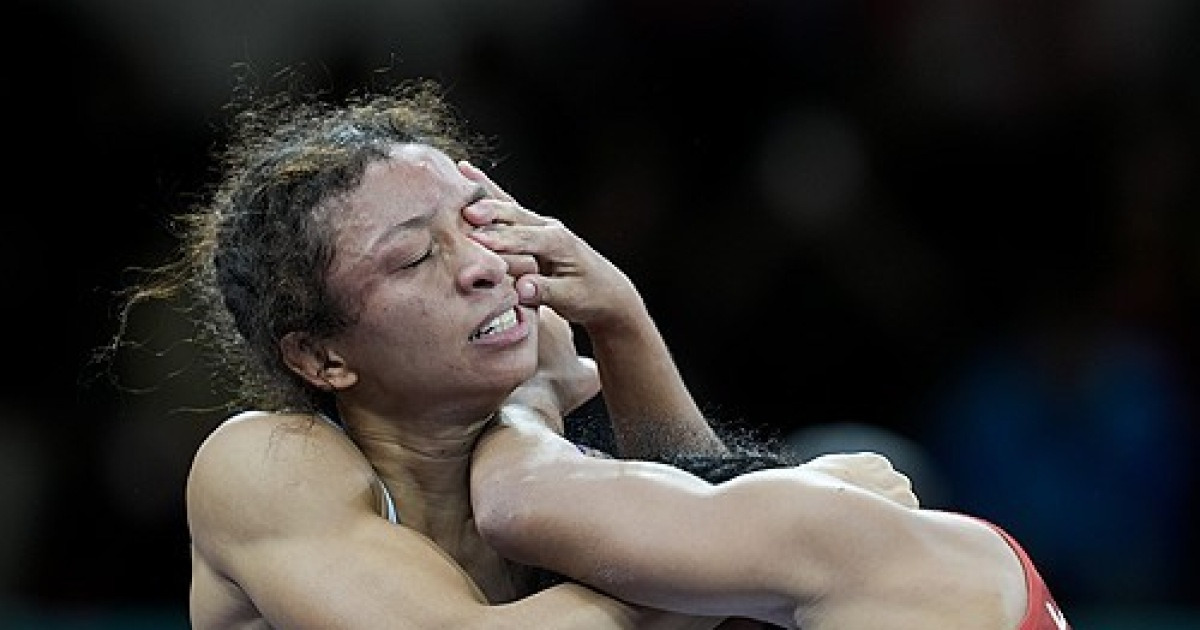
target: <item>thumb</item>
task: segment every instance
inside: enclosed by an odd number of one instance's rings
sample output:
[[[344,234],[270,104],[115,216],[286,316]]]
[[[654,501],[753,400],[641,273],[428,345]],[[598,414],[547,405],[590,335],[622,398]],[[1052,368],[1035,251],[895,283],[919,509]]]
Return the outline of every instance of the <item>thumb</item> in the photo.
[[[546,291],[539,281],[543,279],[535,274],[526,274],[519,277],[515,282],[515,287],[519,298],[519,302],[523,305],[533,307],[545,304],[545,297]]]
[[[578,287],[574,285],[571,279],[549,277],[538,274],[527,274],[517,279],[516,288],[520,303],[527,307],[544,306],[551,308],[568,321],[579,323],[586,323],[578,319],[585,314],[581,309],[581,296],[578,292]]]

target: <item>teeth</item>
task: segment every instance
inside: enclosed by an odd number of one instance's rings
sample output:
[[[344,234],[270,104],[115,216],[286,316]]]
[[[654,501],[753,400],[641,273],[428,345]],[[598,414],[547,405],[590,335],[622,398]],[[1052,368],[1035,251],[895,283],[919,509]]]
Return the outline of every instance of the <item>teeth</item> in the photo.
[[[470,340],[475,340],[487,335],[498,333],[511,328],[517,324],[517,317],[514,309],[510,309],[491,320],[470,336]]]

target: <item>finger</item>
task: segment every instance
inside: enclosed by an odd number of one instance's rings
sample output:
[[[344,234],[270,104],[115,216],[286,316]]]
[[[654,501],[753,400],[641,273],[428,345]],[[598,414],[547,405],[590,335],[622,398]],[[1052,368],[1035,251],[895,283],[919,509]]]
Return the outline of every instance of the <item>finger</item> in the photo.
[[[482,199],[465,207],[462,213],[468,222],[478,227],[488,226],[493,224],[542,226],[554,223],[555,219],[540,215],[514,202],[494,199]]]
[[[515,284],[520,304],[527,306],[544,306],[553,309],[569,321],[572,321],[571,305],[578,301],[578,297],[573,291],[572,282],[539,274],[527,274],[516,279]]]
[[[919,507],[919,500],[914,491],[910,478],[906,475],[902,473],[896,472],[896,484],[890,494],[895,497],[896,502],[907,507],[914,508]]]
[[[541,325],[567,337],[573,337],[573,332],[568,321],[560,314],[552,308],[547,306],[541,306],[538,310]]]
[[[534,256],[523,254],[501,254],[508,267],[508,274],[514,278],[530,274],[538,273],[539,267],[537,260]]]
[[[501,188],[494,182],[480,169],[466,160],[459,160],[458,167],[461,173],[468,179],[481,185],[491,197],[505,201],[514,202],[514,198]]]
[[[553,242],[552,233],[541,226],[521,226],[513,225],[493,224],[471,232],[469,237],[492,251],[503,254],[524,254],[540,256],[552,256],[557,253]]]
[[[493,199],[483,199],[463,207],[462,215],[467,222],[478,228],[486,227],[496,224],[506,225],[519,224],[534,225],[544,223],[544,221],[534,213],[526,210],[514,202],[510,202]]]
[[[514,284],[517,291],[520,304],[531,307],[540,306],[543,304],[542,298],[545,293],[537,280],[541,277],[534,274],[527,274],[517,278]]]

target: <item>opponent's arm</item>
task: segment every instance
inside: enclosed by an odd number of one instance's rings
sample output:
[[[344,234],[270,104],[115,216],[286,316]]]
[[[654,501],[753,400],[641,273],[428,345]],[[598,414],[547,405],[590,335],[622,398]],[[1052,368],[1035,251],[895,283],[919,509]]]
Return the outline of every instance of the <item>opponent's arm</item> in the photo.
[[[632,602],[695,614],[745,616],[790,626],[798,603],[818,600],[864,566],[903,546],[906,513],[915,502],[906,480],[877,456],[865,455],[870,466],[880,466],[871,476],[870,489],[856,487],[817,469],[788,468],[755,472],[715,486],[676,468],[651,462],[599,459],[582,456],[572,445],[550,431],[535,410],[517,405],[507,405],[498,424],[479,440],[472,463],[472,499],[478,526],[488,542],[508,558],[560,572]]]
[[[273,628],[515,628],[712,628],[719,620],[681,616],[631,606],[577,584],[562,584],[509,604],[490,605],[462,570],[426,537],[379,517],[372,489],[374,474],[336,429],[308,418],[254,414],[224,424],[199,449],[188,480],[187,505],[197,572],[213,572],[239,585]],[[221,589],[203,590],[221,581],[201,580],[194,583],[191,610],[193,628],[229,628],[233,621],[214,617],[222,607],[209,606]]]
[[[523,208],[478,169],[464,162],[459,167],[465,176],[487,188],[490,198],[464,208],[464,217],[478,228],[473,236],[484,245],[506,256],[524,304],[549,306],[585,330],[592,344],[603,392],[620,454],[629,457],[656,457],[668,452],[719,453],[726,450],[691,396],[667,346],[634,284],[623,272],[557,220]]]

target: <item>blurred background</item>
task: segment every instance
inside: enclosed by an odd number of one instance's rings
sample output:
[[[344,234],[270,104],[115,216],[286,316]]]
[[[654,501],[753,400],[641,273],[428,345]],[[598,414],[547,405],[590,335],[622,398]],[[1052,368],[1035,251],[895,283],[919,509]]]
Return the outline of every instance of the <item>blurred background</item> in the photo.
[[[115,292],[133,278],[130,269],[160,263],[173,246],[171,216],[193,204],[212,176],[210,156],[239,63],[267,75],[284,66],[306,65],[333,95],[410,75],[440,79],[469,126],[496,139],[495,177],[529,207],[562,218],[638,281],[696,396],[713,417],[763,429],[803,455],[849,448],[882,449],[910,474],[926,504],[983,515],[1017,535],[1039,566],[1077,630],[1200,628],[1197,411],[1200,376],[1200,5],[1190,0],[520,0],[18,0],[10,5],[6,94],[11,154],[5,256],[10,352],[0,404],[0,628],[185,628],[189,560],[181,491],[193,449],[219,417],[210,410],[221,398],[185,342],[190,333],[171,309],[138,311],[131,325],[148,348],[120,355],[114,366],[124,388],[106,382],[88,358],[115,333]]]

